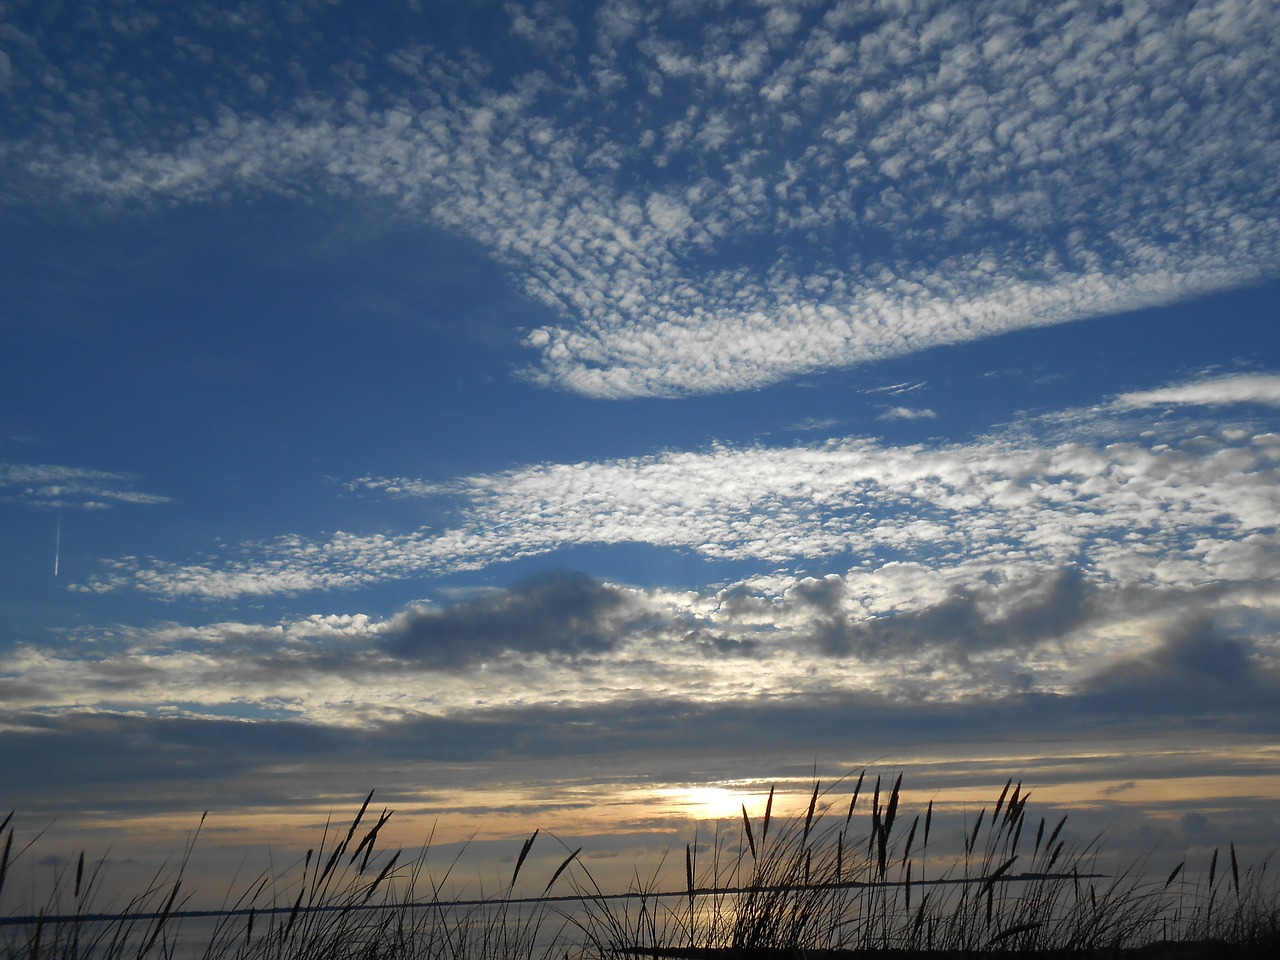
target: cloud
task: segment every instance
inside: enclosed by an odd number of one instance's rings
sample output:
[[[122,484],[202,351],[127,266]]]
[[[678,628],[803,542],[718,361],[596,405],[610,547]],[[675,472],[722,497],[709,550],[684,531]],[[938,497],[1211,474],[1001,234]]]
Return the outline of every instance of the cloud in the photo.
[[[396,811],[387,843],[418,845],[430,831],[432,855],[449,861],[454,841],[492,857],[513,856],[533,825],[594,849],[611,844],[594,833],[645,833],[654,858],[692,839],[687,810],[667,799],[674,788],[718,784],[759,816],[769,787],[776,786],[775,817],[803,816],[814,775],[826,786],[869,765],[868,777],[904,775],[906,817],[932,801],[941,850],[960,839],[960,824],[1012,774],[1033,789],[1029,815],[1055,821],[1069,811],[1065,837],[1083,844],[1103,835],[1101,867],[1130,865],[1158,846],[1150,824],[1184,824],[1197,844],[1233,843],[1245,864],[1264,858],[1274,837],[1273,764],[1267,752],[1277,732],[1274,707],[1224,719],[1176,711],[1144,722],[1059,696],[947,704],[889,704],[873,694],[692,704],[671,698],[580,707],[541,704],[500,709],[479,707],[465,717],[416,716],[355,730],[299,721],[255,722],[74,713],[55,717],[0,715],[0,764],[24,772],[6,796],[19,813],[58,821],[58,835],[87,825],[100,845],[103,819],[120,833],[163,832],[169,854],[206,809],[211,816],[196,860],[202,868],[223,842],[292,850],[297,859],[329,815],[350,816],[372,786],[376,802]],[[1189,781],[1202,786],[1194,799],[1168,801],[1160,792]],[[1173,849],[1158,845],[1162,874],[1186,854],[1175,836]],[[837,817],[846,810],[851,780],[836,786]],[[1118,799],[1107,788],[1130,781],[1138,785]],[[243,848],[230,853],[227,873],[243,862]],[[199,884],[216,895],[227,886],[223,879]],[[606,889],[626,889],[626,873],[606,882]],[[91,811],[83,806],[85,790],[95,798]],[[288,828],[304,823],[303,838]]]
[[[1026,17],[1005,17],[999,0],[965,5],[916,0],[889,17],[854,17],[844,5],[795,18],[778,9],[739,11],[732,25],[660,5],[644,14],[619,4],[572,23],[538,5],[507,4],[513,32],[476,37],[469,53],[453,58],[391,36],[354,37],[340,52],[265,16],[251,32],[202,6],[166,16],[166,35],[186,35],[184,16],[201,19],[209,57],[141,67],[125,78],[72,42],[75,60],[36,39],[14,48],[13,79],[45,78],[19,102],[3,157],[9,203],[80,195],[122,204],[216,201],[244,192],[372,194],[397,201],[406,214],[483,244],[529,296],[557,315],[524,338],[538,359],[525,373],[536,382],[593,396],[679,395],[749,389],[815,370],[865,363],[934,346],[1174,301],[1274,275],[1280,252],[1274,171],[1280,160],[1272,47],[1280,16],[1263,2],[1136,11],[1047,5]],[[187,89],[214,90],[214,105],[184,102]],[[113,38],[117,61],[145,36]],[[52,78],[76,74],[76,96]]]
[[[1222,709],[1232,696],[1263,711],[1277,682],[1280,623],[1271,569],[1259,566],[1253,579],[1164,585],[1101,579],[1085,568],[1021,562],[977,569],[893,562],[815,577],[758,576],[716,587],[678,590],[611,585],[574,572],[554,574],[466,597],[438,609],[416,605],[384,620],[361,614],[314,616],[272,624],[235,622],[77,629],[46,645],[26,644],[0,659],[0,696],[11,709],[56,713],[87,709],[194,717],[294,718],[357,729],[416,716],[463,717],[475,711],[541,704],[577,707],[648,700],[654,692],[690,704],[875,696],[884,705],[1010,701],[1026,697],[1073,697],[1107,711],[1162,716],[1186,702],[1207,710]],[[1235,624],[1219,636],[1185,631],[1204,624]],[[1143,653],[1151,635],[1173,637],[1168,646]],[[1218,681],[1200,683],[1197,671]]]
[[[994,786],[1013,764],[1040,792],[1065,783],[1083,808],[1125,787],[1126,810],[1139,809],[1159,780],[1209,776],[1239,792],[1213,806],[1227,812],[1240,797],[1269,794],[1256,778],[1274,775],[1265,748],[1280,730],[1280,610],[1274,602],[1274,566],[1258,565],[1253,580],[1174,585],[1097,577],[1087,564],[1053,567],[1010,556],[982,569],[894,561],[812,577],[777,572],[701,589],[636,588],[563,572],[464,597],[439,608],[416,606],[384,619],[362,614],[318,614],[271,623],[234,621],[75,628],[11,650],[0,661],[0,764],[25,771],[12,802],[54,813],[91,787],[99,806],[129,817],[172,811],[175,797],[191,798],[192,808],[295,807],[302,796],[343,796],[372,787],[425,816],[470,804],[499,811],[533,802],[574,802],[574,784],[590,776],[593,791],[674,778],[790,774],[804,780],[814,757],[831,764],[927,757],[914,784]]]
[[[378,492],[391,497],[425,497],[446,494],[451,490],[447,485],[436,483],[428,483],[417,479],[401,477],[389,478],[366,476],[346,483],[346,487],[353,492],[367,490]]]
[[[1077,569],[1064,569],[1036,581],[982,594],[971,588],[957,588],[921,609],[890,612],[884,616],[851,618],[840,609],[847,604],[848,584],[840,578],[828,578],[818,584],[804,580],[789,591],[787,596],[810,608],[816,616],[814,639],[822,651],[830,655],[871,661],[925,652],[966,660],[969,653],[988,650],[1021,651],[1049,640],[1059,640],[1091,619],[1089,595],[1094,592]]]
[[[165,596],[235,597],[351,587],[407,577],[479,569],[507,561],[550,554],[570,545],[640,543],[693,553],[709,562],[747,560],[777,565],[855,558],[878,568],[890,562],[911,562],[973,582],[1011,569],[1052,572],[1076,565],[1087,567],[1090,579],[1122,585],[1188,586],[1218,579],[1237,582],[1269,578],[1280,506],[1280,437],[1251,423],[1206,425],[1169,416],[1157,421],[1107,405],[1057,413],[1031,428],[1023,421],[968,443],[893,445],[856,436],[785,447],[728,447],[595,462],[545,463],[433,485],[406,478],[361,478],[355,488],[398,496],[444,496],[458,506],[458,522],[445,529],[371,535],[342,532],[320,542],[297,536],[240,547],[198,565],[127,559],[113,561],[80,589],[107,591],[131,587]]]
[[[926,408],[919,409],[897,406],[885,410],[878,416],[879,420],[885,421],[935,419],[937,414],[934,410]]]
[[[1085,690],[1097,700],[1107,700],[1117,709],[1144,712],[1174,704],[1198,710],[1227,709],[1245,703],[1273,700],[1280,685],[1280,677],[1274,657],[1261,651],[1253,639],[1225,629],[1219,618],[1202,612],[1168,628],[1153,648],[1144,653],[1121,657],[1086,681]]]
[[[927,385],[923,382],[902,382],[885,386],[864,388],[863,392],[870,394],[881,393],[886,393],[892,395],[898,395],[918,391]]]
[[[1105,793],[1108,796],[1115,796],[1133,790],[1138,786],[1134,780],[1129,780],[1122,783],[1114,784],[1106,788]]]
[[[1280,407],[1280,377],[1272,374],[1241,374],[1151,390],[1123,394],[1115,400],[1115,406],[1122,409],[1138,409],[1150,407],[1166,407],[1186,405],[1221,406],[1236,404],[1257,404],[1267,406]]]
[[[605,653],[615,648],[626,634],[646,619],[646,613],[636,607],[634,596],[578,573],[546,573],[508,589],[490,591],[442,610],[418,608],[397,618],[382,635],[385,648],[393,655],[430,669],[451,670],[469,668],[508,651],[570,657]]]
[[[795,583],[770,613],[790,640],[817,659],[831,658],[854,665],[867,687],[901,702],[952,702],[974,697],[1008,699],[1030,694],[1075,695],[1081,688],[1084,673],[1104,651],[1129,649],[1174,610],[1188,616],[1212,608],[1237,609],[1250,591],[1207,598],[1188,592],[1126,589],[1089,580],[1078,567],[1058,570],[1010,569],[1007,581],[966,577],[957,572],[897,571],[889,564],[871,576],[865,570]],[[878,596],[867,594],[872,579],[884,580]]]
[[[837,419],[829,417],[823,418],[808,417],[791,425],[789,429],[800,432],[807,432],[830,431],[839,426],[841,422]]]
[[[116,504],[153,505],[175,502],[171,498],[130,489],[139,479],[130,474],[55,465],[0,463],[0,500],[7,500],[46,509],[104,509]]]
[[[1209,820],[1201,813],[1194,811],[1189,811],[1182,816],[1180,824],[1184,832],[1190,836],[1202,836],[1208,832],[1210,825]]]
[[[510,2],[504,3],[504,9],[511,20],[511,32],[532,44],[539,51],[550,56],[561,54],[576,42],[578,29],[570,20],[556,14],[552,4],[539,0],[526,8],[518,3]]]
[[[172,813],[174,794],[185,793],[196,811],[276,804],[286,808],[316,796],[359,796],[373,784],[384,804],[400,800],[431,812],[438,798],[474,802],[496,786],[506,788],[502,803],[524,795],[521,779],[554,795],[587,777],[594,787],[689,780],[691,771],[741,777],[744,763],[753,777],[792,776],[802,784],[811,774],[814,754],[826,764],[867,762],[884,752],[896,763],[927,756],[921,775],[937,777],[936,784],[994,787],[1014,762],[1039,792],[1064,783],[1076,789],[1093,779],[1100,795],[1119,781],[1200,776],[1234,780],[1243,790],[1258,789],[1249,779],[1275,775],[1264,751],[1238,747],[1242,738],[1264,743],[1278,731],[1275,707],[1255,703],[1208,726],[1213,715],[1173,705],[1137,724],[1132,715],[1077,698],[1036,696],[944,704],[894,704],[872,693],[697,703],[656,695],[647,699],[584,706],[548,704],[478,707],[462,717],[414,716],[356,729],[293,721],[246,723],[214,718],[176,719],[94,713],[23,717],[20,727],[9,712],[0,717],[0,762],[26,773],[12,801],[45,798],[47,814],[80,802],[67,786],[94,787],[101,804],[117,811]],[[1158,731],[1178,744],[1163,754],[1132,753],[1116,742],[1118,722],[1129,737]],[[948,769],[947,757],[964,756],[963,769]],[[796,755],[796,744],[804,744],[808,755]],[[923,785],[908,775],[913,790]]]

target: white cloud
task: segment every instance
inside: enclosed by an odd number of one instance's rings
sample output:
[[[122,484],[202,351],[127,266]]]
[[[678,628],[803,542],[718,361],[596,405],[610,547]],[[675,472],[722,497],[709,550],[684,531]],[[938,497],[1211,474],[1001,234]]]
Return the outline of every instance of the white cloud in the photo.
[[[642,543],[695,553],[705,558],[788,565],[910,561],[966,579],[1010,576],[1009,569],[1044,570],[1081,564],[1097,582],[1154,588],[1271,578],[1267,552],[1279,544],[1275,518],[1280,514],[1280,441],[1272,432],[1227,423],[1208,434],[1198,422],[1117,419],[1110,405],[1067,412],[1033,438],[1022,424],[966,444],[895,446],[871,439],[847,438],[790,447],[726,447],[599,462],[550,463],[460,479],[447,486],[364,477],[358,487],[398,496],[446,494],[462,505],[461,521],[448,530],[372,536],[343,532],[321,542],[292,536],[196,565],[116,561],[84,589],[109,590],[130,586],[165,596],[229,597],[340,588],[411,576],[477,569],[517,558],[549,554],[569,545]]]
[[[1189,405],[1216,406],[1246,403],[1280,407],[1280,376],[1265,374],[1241,374],[1151,390],[1123,394],[1115,400],[1115,405],[1122,409]]]
[[[557,56],[500,90],[476,58],[455,63],[421,50],[398,57],[408,86],[353,85],[339,95],[312,91],[264,110],[229,89],[215,119],[159,134],[150,112],[95,137],[67,135],[34,114],[27,138],[8,143],[9,181],[122,201],[214,198],[233,190],[366,191],[394,198],[413,214],[476,239],[513,270],[527,292],[564,318],[529,334],[526,344],[540,356],[533,379],[598,397],[711,392],[754,387],[816,369],[862,363],[927,347],[1161,303],[1273,275],[1280,255],[1274,171],[1280,162],[1272,42],[1280,23],[1274,4],[1218,4],[1106,16],[1094,6],[1043,5],[1027,17],[1003,17],[999,0],[965,5],[919,0],[890,17],[869,19],[840,6],[810,18],[781,7],[706,22],[614,5],[599,13],[595,32],[510,3],[515,31],[545,49],[592,33],[597,67],[617,74],[610,87],[669,85],[683,112],[669,116],[644,96],[600,101],[571,58]],[[667,130],[660,156],[645,147],[650,130]],[[99,129],[113,114],[100,107],[81,126]],[[769,45],[782,29],[793,31],[785,44]],[[835,248],[812,237],[841,237]]]
[[[817,418],[809,417],[791,425],[790,430],[805,432],[832,431],[841,424],[837,418]]]
[[[1280,633],[1274,557],[1280,548],[1280,437],[1244,422],[1205,430],[1196,419],[1149,418],[1141,405],[1120,415],[1114,402],[1058,414],[1036,441],[1020,425],[968,443],[895,445],[856,437],[788,447],[723,448],[610,461],[540,465],[437,484],[365,476],[351,485],[354,491],[456,499],[467,505],[460,523],[442,533],[278,539],[195,566],[117,560],[93,586],[216,599],[333,588],[475,568],[575,545],[640,542],[768,567],[763,573],[685,587],[600,584],[576,574],[466,594],[445,607],[421,603],[384,619],[364,614],[320,614],[277,621],[77,628],[46,644],[23,643],[0,659],[0,700],[28,716],[95,711],[149,715],[274,717],[365,730],[423,718],[460,719],[491,711],[622,709],[658,698],[699,709],[796,702],[969,707],[976,703],[1081,703],[1091,710],[1159,712],[1172,696],[1209,712],[1227,700],[1273,711]],[[51,468],[27,468],[24,479],[52,480]]]
[[[153,505],[173,502],[172,498],[130,489],[139,479],[130,474],[58,465],[0,463],[0,498],[49,509],[102,509],[118,503]]]
[[[415,479],[402,477],[392,478],[365,476],[347,483],[346,487],[351,491],[366,490],[375,491],[393,497],[426,497],[445,494],[451,490],[448,486],[436,483],[430,483]]]
[[[911,408],[900,406],[885,409],[878,417],[879,420],[891,421],[898,420],[905,420],[936,419],[936,412],[928,408]]]
[[[922,382],[911,383],[903,382],[880,387],[869,387],[863,388],[863,392],[870,394],[879,393],[886,393],[892,395],[899,395],[905,393],[913,392],[924,388],[926,384]]]
[[[1017,701],[1031,694],[1070,697],[1110,691],[1141,671],[1141,696],[1156,696],[1162,685],[1212,681],[1215,643],[1232,653],[1234,695],[1256,699],[1279,677],[1280,612],[1266,555],[1277,548],[1272,536],[1236,582],[1211,582],[1220,568],[1187,584],[1098,579],[1086,570],[1006,557],[999,566],[937,565],[893,561],[815,577],[755,578],[705,590],[638,589],[567,574],[474,595],[442,608],[417,606],[382,621],[361,615],[318,615],[271,624],[229,621],[193,626],[171,623],[149,627],[79,628],[47,646],[24,644],[0,659],[0,697],[10,709],[54,714],[78,710],[292,718],[339,727],[366,727],[413,717],[462,717],[478,711],[554,706],[558,711],[661,699],[699,705],[867,698],[922,709],[926,704]]]
[[[541,0],[525,8],[514,2],[508,2],[503,6],[511,21],[511,32],[528,41],[546,55],[555,55],[572,46],[577,37],[577,27],[566,18],[556,14],[551,4]]]

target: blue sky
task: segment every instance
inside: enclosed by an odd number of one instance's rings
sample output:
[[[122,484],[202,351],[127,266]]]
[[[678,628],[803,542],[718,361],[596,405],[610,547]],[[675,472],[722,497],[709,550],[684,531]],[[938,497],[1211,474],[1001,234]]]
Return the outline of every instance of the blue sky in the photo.
[[[726,783],[729,814],[763,785],[879,762],[914,771],[922,797],[955,800],[1023,774],[1045,797],[1174,844],[1274,844],[1277,731],[1280,419],[1278,13],[1272,3],[538,3],[465,4],[7,4],[0,6],[0,514],[0,745],[11,806],[60,815],[69,832],[147,836],[197,809],[301,819],[379,787],[411,814],[487,840],[527,834],[527,817],[560,831],[670,843],[693,815],[715,814],[691,787]]]

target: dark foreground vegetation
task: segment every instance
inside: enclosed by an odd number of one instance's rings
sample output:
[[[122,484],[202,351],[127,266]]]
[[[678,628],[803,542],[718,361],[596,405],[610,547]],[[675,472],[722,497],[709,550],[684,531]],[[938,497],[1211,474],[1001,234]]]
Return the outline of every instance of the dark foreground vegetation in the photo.
[[[683,888],[662,890],[638,879],[628,892],[603,891],[574,851],[567,851],[537,896],[517,896],[517,882],[539,832],[525,840],[503,890],[492,896],[458,900],[449,879],[453,864],[438,872],[428,868],[429,842],[417,853],[379,848],[378,840],[391,812],[369,815],[370,794],[349,826],[327,829],[301,863],[281,876],[266,872],[228,894],[221,910],[193,914],[183,877],[195,840],[176,863],[125,903],[113,896],[104,908],[103,861],[79,860],[58,872],[51,896],[37,908],[9,903],[5,880],[32,846],[16,840],[11,815],[0,823],[0,960],[496,960],[500,958],[684,957],[699,960],[877,957],[890,958],[1014,957],[1271,958],[1280,954],[1280,891],[1264,864],[1241,869],[1231,844],[1192,881],[1182,863],[1160,878],[1136,867],[1116,877],[1096,873],[1097,841],[1074,846],[1063,836],[1066,820],[1029,816],[1022,785],[1006,784],[997,801],[964,825],[963,845],[953,852],[938,849],[932,806],[909,814],[900,809],[901,776],[891,785],[858,777],[826,789],[816,783],[806,809],[786,818],[774,817],[772,792],[763,815],[717,826],[709,842],[685,847]]]

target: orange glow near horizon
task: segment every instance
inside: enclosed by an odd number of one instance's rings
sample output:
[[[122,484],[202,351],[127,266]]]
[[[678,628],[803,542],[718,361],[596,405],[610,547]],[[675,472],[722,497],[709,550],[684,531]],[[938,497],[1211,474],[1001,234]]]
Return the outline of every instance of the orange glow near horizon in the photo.
[[[641,872],[665,850],[680,850],[695,837],[708,838],[707,825],[730,831],[741,828],[743,807],[757,830],[769,799],[770,779],[717,780],[706,783],[592,783],[584,779],[536,782],[529,781],[440,787],[416,797],[403,789],[374,795],[360,830],[366,832],[386,806],[395,812],[378,839],[379,850],[435,848],[466,849],[468,858],[492,864],[514,856],[533,830],[580,846],[602,878],[625,887],[634,868]],[[1069,813],[1074,825],[1082,815],[1122,818],[1132,815],[1172,830],[1189,809],[1206,816],[1280,794],[1275,749],[1263,744],[1233,750],[1168,752],[1167,762],[1148,767],[1123,782],[1099,773],[1123,768],[1123,747],[1058,757],[930,757],[867,770],[855,812],[855,833],[861,834],[869,817],[878,776],[883,805],[899,772],[903,775],[898,822],[907,823],[934,803],[934,831],[964,827],[980,809],[992,810],[1011,770],[1026,769],[1020,790],[1032,798],[1027,812],[1035,819]],[[40,845],[64,857],[73,847],[97,854],[176,859],[199,827],[195,860],[224,865],[232,854],[254,860],[259,851],[283,863],[322,843],[329,849],[343,837],[364,796],[329,796],[287,806],[212,810],[202,827],[198,809],[161,814],[92,812],[62,819]],[[812,794],[812,781],[786,775],[777,779],[771,814],[778,823],[804,817]],[[838,780],[823,779],[817,808],[827,824],[845,817],[857,775]],[[534,772],[531,768],[513,767],[512,779]],[[551,857],[551,847],[539,846],[539,855]]]
[[[728,782],[703,786],[683,784],[595,791],[579,786],[568,795],[535,797],[523,788],[506,786],[435,795],[430,804],[392,803],[393,817],[383,832],[387,842],[407,846],[460,843],[525,837],[535,829],[568,836],[657,831],[680,832],[698,822],[740,822],[744,806],[753,823],[763,817],[770,792],[756,781],[738,788]],[[345,832],[360,803],[337,799],[297,806],[210,812],[202,825],[197,810],[165,814],[92,814],[76,820],[76,830],[112,843],[128,841],[181,846],[198,831],[201,844],[270,844],[301,849],[318,844],[327,829],[329,837]],[[1280,796],[1280,772],[1276,775],[1148,777],[1118,784],[1111,780],[1084,779],[1067,783],[1022,782],[1022,793],[1031,793],[1033,806],[1091,809],[1136,805],[1153,807],[1190,800],[1209,808],[1222,801]],[[899,800],[900,811],[922,811],[932,801],[936,814],[993,807],[1005,783],[912,788],[905,776]],[[805,815],[812,787],[780,783],[773,798],[772,816],[779,820]],[[854,784],[846,782],[818,797],[818,814],[844,817]],[[875,779],[869,773],[858,800],[854,818],[870,815]],[[374,797],[361,828],[368,829],[384,807]],[[893,779],[881,774],[881,804],[887,803]]]

